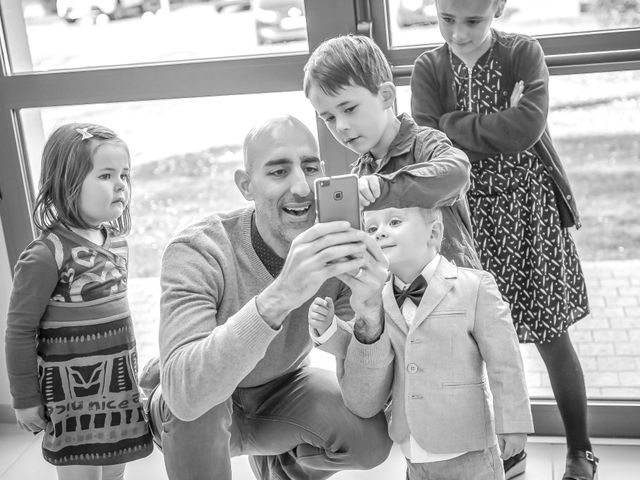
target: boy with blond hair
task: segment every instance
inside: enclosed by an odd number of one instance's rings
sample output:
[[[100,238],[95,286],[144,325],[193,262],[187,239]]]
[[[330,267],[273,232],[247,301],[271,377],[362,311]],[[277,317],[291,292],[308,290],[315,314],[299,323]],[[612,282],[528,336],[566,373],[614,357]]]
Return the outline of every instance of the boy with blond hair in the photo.
[[[447,480],[503,480],[504,472],[500,456],[506,459],[525,448],[526,434],[533,431],[529,401],[517,337],[513,328],[509,308],[502,298],[492,275],[485,271],[455,266],[438,253],[444,235],[441,211],[412,208],[394,208],[365,212],[365,231],[374,238],[389,262],[390,277],[382,292],[384,314],[369,325],[371,331],[381,332],[378,337],[361,341],[354,335],[345,334],[345,322],[339,322],[341,335],[332,335],[348,344],[345,358],[339,358],[339,378],[345,404],[357,415],[367,418],[382,410],[390,397],[389,435],[400,446],[407,460],[407,479],[412,480],[430,479]],[[316,298],[309,309],[309,321],[313,337],[326,337],[330,327],[336,328],[332,301],[327,298]]]

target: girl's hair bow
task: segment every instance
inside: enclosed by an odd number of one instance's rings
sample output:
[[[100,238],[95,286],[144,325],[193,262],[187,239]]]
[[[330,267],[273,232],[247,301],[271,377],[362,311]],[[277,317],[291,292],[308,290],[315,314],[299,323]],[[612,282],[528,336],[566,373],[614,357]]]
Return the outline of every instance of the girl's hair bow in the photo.
[[[74,129],[83,137],[81,139],[83,140],[93,138],[93,135],[89,132],[88,131],[89,127],[84,127],[86,128],[78,128]]]

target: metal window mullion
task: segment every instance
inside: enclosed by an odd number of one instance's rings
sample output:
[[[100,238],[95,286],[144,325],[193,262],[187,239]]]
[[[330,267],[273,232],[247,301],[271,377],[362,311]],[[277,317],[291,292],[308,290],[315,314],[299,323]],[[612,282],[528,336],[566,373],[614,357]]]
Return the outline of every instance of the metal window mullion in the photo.
[[[391,46],[390,19],[388,11],[388,5],[387,0],[370,0],[370,9],[372,21],[372,37],[385,54],[391,63]]]
[[[357,23],[355,3],[351,1],[339,0],[305,0],[305,11],[307,18],[307,25],[309,48],[310,53],[326,39],[341,35],[357,32]],[[336,141],[326,127],[323,121],[318,118],[317,123],[318,138],[321,156],[325,161],[328,174],[333,175],[348,172],[350,163],[355,160],[355,155]]]
[[[573,74],[640,69],[640,49],[632,49],[628,50],[622,50],[602,52],[587,52],[578,54],[546,55],[545,59],[551,75],[556,75]],[[413,65],[403,65],[392,68],[394,79],[397,85],[408,85],[413,69]]]
[[[34,232],[30,219],[31,204],[30,199],[29,175],[23,170],[22,153],[22,140],[19,136],[18,119],[16,113],[10,106],[10,93],[5,89],[11,70],[28,70],[32,68],[31,56],[21,0],[0,0],[1,25],[0,32],[0,171],[0,216],[2,220],[5,243],[9,265],[13,266],[26,243],[33,238]]]
[[[12,71],[30,71],[32,68],[32,62],[25,22],[22,0],[0,0],[0,11],[2,15],[2,40],[2,68],[0,69],[6,76]]]
[[[4,101],[9,108],[23,108],[149,100],[287,91],[300,90],[302,81],[302,69],[307,55],[298,55],[175,64],[123,67],[76,71],[26,74],[0,78],[0,88],[3,93]]]
[[[27,243],[35,237],[31,222],[31,208],[29,176],[23,169],[21,140],[18,136],[17,119],[16,113],[0,104],[0,132],[0,182],[0,215],[2,219],[5,241],[9,264],[13,266]]]
[[[593,437],[640,439],[640,403],[631,399],[609,399],[605,400],[597,399],[588,399],[588,429]],[[545,400],[533,398],[530,403],[534,422],[535,435],[564,437],[565,433],[562,420],[555,401],[551,399]]]
[[[554,69],[558,69],[565,66],[573,66],[582,65],[585,67],[581,70],[577,70],[573,73],[586,73],[594,70],[590,70],[589,66],[595,66],[605,64],[610,65],[610,71],[623,70],[628,68],[627,63],[637,61],[640,57],[640,49],[636,48],[640,45],[640,31],[638,34],[638,41],[632,46],[626,49],[618,48],[620,49],[591,51],[555,54],[549,53],[545,49],[545,57],[549,66],[551,73],[555,75]],[[389,51],[388,56],[390,62],[393,66],[394,76],[401,77],[410,75],[415,59],[427,49],[426,47],[419,49],[414,48],[406,49],[396,49]],[[620,69],[615,65],[620,64]]]
[[[640,46],[640,28],[632,28],[628,29],[607,30],[599,31],[536,36],[542,47],[546,55],[556,55],[578,53],[611,51],[620,50],[635,49]]]
[[[623,64],[634,62],[640,62],[640,48],[637,49],[618,50],[610,51],[590,52],[567,54],[549,55],[545,55],[545,61],[550,69],[555,68],[569,66],[578,66],[601,65],[605,64],[610,65],[613,70],[618,63]]]
[[[630,70],[640,70],[640,61],[633,61],[629,62],[604,63],[594,64],[576,64],[568,65],[550,66],[549,69],[551,75],[567,75],[591,73],[616,72]]]

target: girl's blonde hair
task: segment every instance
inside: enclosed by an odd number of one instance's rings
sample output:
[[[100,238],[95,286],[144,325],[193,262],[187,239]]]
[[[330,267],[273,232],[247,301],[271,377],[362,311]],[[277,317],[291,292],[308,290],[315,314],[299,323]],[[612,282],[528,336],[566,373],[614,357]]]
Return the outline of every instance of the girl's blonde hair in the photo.
[[[45,145],[42,157],[39,190],[34,206],[32,216],[35,226],[42,231],[48,230],[58,223],[71,227],[87,229],[92,227],[81,217],[79,201],[82,184],[93,167],[93,154],[103,143],[111,143],[123,147],[129,156],[128,146],[111,130],[99,125],[87,123],[70,123],[58,127],[50,136]],[[116,235],[126,235],[131,229],[131,219],[128,203],[121,216],[105,225]],[[131,189],[129,176],[126,181]]]

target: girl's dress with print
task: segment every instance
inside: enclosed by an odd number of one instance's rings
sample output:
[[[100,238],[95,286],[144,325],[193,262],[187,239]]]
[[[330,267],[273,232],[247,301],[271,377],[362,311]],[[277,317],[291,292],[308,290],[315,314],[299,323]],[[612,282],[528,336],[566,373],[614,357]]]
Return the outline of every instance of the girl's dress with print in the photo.
[[[468,198],[478,251],[483,267],[495,276],[502,294],[510,304],[517,334],[521,342],[546,343],[564,333],[570,325],[587,315],[589,310],[585,284],[575,246],[567,229],[561,226],[551,179],[536,152],[532,148],[513,154],[497,154],[472,162],[471,183]],[[470,69],[449,50],[450,61],[454,74],[454,84],[457,100],[456,109],[486,115],[509,108],[509,97],[502,94],[503,90],[511,91],[514,87],[501,84],[503,66],[490,48]]]
[[[30,248],[47,250],[55,261],[59,280],[40,323],[38,335],[38,375],[41,393],[49,419],[44,435],[42,447],[45,459],[55,465],[106,465],[124,463],[147,456],[153,450],[152,441],[143,412],[137,382],[137,356],[132,324],[126,295],[127,283],[127,245],[124,238],[112,238],[108,235],[104,246],[99,246],[64,228],[56,228],[43,234]]]

